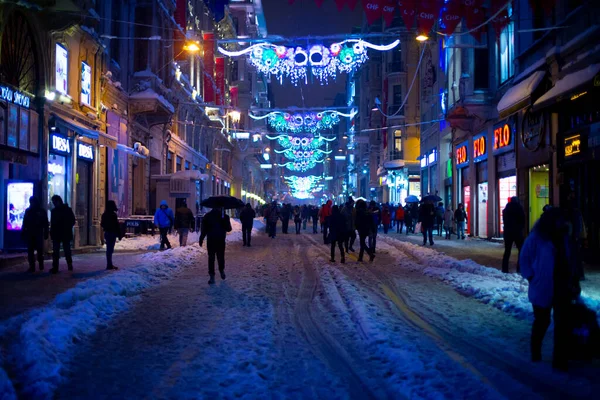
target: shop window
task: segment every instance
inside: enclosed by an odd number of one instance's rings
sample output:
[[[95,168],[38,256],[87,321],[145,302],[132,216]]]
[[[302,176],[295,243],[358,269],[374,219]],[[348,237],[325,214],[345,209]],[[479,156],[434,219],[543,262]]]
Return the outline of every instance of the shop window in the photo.
[[[549,203],[549,195],[550,187],[549,182],[550,178],[549,173],[549,165],[540,165],[530,169],[529,174],[529,228],[530,230],[541,215],[543,211],[543,207]]]
[[[13,147],[18,147],[18,120],[19,108],[15,105],[9,103],[8,110],[7,133],[7,145]]]
[[[517,195],[517,183],[516,176],[508,176],[510,177],[500,178],[498,182],[499,194],[499,207],[500,233],[504,233],[504,225],[502,216],[502,212],[510,200],[510,198]]]
[[[512,6],[508,5],[508,15],[511,20],[509,23],[501,33],[497,43],[498,63],[500,83],[503,83],[514,75],[514,23],[512,20]]]
[[[19,130],[19,148],[23,150],[29,150],[29,110],[22,108],[20,109]]]

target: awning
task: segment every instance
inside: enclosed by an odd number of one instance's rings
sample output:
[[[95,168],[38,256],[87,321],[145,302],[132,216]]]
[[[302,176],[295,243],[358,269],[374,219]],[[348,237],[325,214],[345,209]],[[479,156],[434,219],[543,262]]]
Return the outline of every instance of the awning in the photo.
[[[543,79],[545,75],[545,71],[536,71],[527,78],[513,86],[504,94],[497,106],[500,118],[505,118],[514,113],[530,105],[531,105],[531,96]]]
[[[209,175],[205,174],[198,170],[183,170],[185,171],[180,171],[176,172],[171,175],[171,179],[180,179],[187,180],[187,179],[199,181],[200,180],[204,181],[208,180],[209,176]]]
[[[533,107],[534,111],[542,109],[572,96],[576,96],[585,91],[588,87],[591,88],[593,84],[597,83],[593,80],[600,72],[600,64],[592,64],[586,68],[566,75],[562,79],[558,80],[552,88],[535,102]]]
[[[395,170],[404,168],[406,164],[405,161],[406,160],[398,159],[397,160],[393,160],[384,162],[384,165],[383,165],[386,170]]]
[[[60,117],[55,114],[52,114],[53,119],[54,117],[55,124],[58,129],[70,130],[74,132],[78,135],[87,137],[96,140],[98,140],[99,144],[107,146],[116,149],[117,147],[117,140],[111,136],[108,135],[97,130],[91,129],[73,120],[67,120]]]

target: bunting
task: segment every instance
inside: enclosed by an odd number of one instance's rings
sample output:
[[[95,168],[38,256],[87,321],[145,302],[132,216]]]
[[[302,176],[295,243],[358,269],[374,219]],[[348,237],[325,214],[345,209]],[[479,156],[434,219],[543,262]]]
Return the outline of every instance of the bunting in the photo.
[[[463,5],[461,0],[450,0],[445,6],[442,11],[441,17],[440,30],[443,33],[447,35],[451,35],[456,29],[459,23],[461,22],[463,14]]]
[[[471,30],[480,26],[485,20],[485,16],[483,6],[483,0],[464,0],[463,3],[465,14],[465,20],[467,29]],[[477,41],[481,41],[483,30],[480,28],[475,31],[471,32],[471,34]]]
[[[356,6],[358,2],[358,0],[348,0],[346,1],[348,5],[351,10],[355,10]]]
[[[379,19],[382,15],[382,0],[362,0],[363,8],[366,15],[368,25],[372,24]]]
[[[417,0],[399,0],[398,3],[398,7],[400,11],[402,18],[407,29],[410,30],[413,28],[416,14],[416,6]]]
[[[319,8],[321,7],[324,1],[325,0],[315,0],[315,2]]]
[[[384,0],[383,5],[382,12],[386,27],[390,27],[392,23],[394,18],[396,5],[396,0]]]
[[[338,11],[342,11],[347,2],[347,0],[335,0],[335,1]]]
[[[417,26],[418,32],[423,34],[428,35],[433,27],[436,21],[439,19],[440,11],[443,5],[443,0],[422,0],[419,5],[418,9],[417,20]]]

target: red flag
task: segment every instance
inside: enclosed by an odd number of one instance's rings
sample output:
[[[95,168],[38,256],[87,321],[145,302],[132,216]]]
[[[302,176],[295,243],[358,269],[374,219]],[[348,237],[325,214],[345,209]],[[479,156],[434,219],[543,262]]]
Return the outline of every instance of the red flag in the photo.
[[[405,25],[408,30],[411,30],[413,27],[416,14],[416,0],[398,0],[398,6]]]
[[[288,2],[290,5],[294,3],[296,1],[294,0],[288,0]]]
[[[545,0],[543,1],[529,0],[530,7],[534,10],[539,6],[543,9],[546,16],[548,17],[552,15],[552,11],[554,10],[555,6],[555,0]]]
[[[509,10],[505,9],[501,11],[499,15],[495,17],[492,21],[492,24],[494,28],[496,34],[496,38],[499,39],[502,32],[506,27],[509,24],[510,20],[508,15],[508,11]]]
[[[418,7],[417,22],[417,26],[418,32],[424,34],[428,35],[433,27],[436,21],[439,19],[440,11],[443,5],[443,0],[422,0]]]
[[[346,1],[348,5],[351,10],[355,10],[356,6],[358,2],[358,0],[348,0]]]
[[[465,14],[465,20],[467,29],[471,30],[475,28],[480,26],[485,20],[484,10],[482,5],[484,0],[464,0],[463,2]],[[480,41],[483,33],[482,27],[477,30],[470,33],[476,40]]]
[[[216,105],[224,105],[225,97],[225,62],[224,57],[215,57],[215,82],[217,87],[216,100]]]
[[[441,32],[442,32],[448,35],[452,34],[456,29],[462,18],[463,12],[463,8],[461,0],[450,0],[450,2],[446,4],[442,11],[442,22],[440,25]]]
[[[347,2],[347,0],[335,0],[335,1],[338,11],[342,11],[344,7]]]
[[[381,7],[382,0],[362,0],[363,8],[367,17],[367,21],[368,25],[373,24],[377,19],[381,18],[382,12],[382,5]]]
[[[215,65],[214,58],[214,45],[215,47],[214,33],[210,32],[204,32],[203,35],[204,46],[203,61],[205,73],[203,76],[203,85],[204,91],[203,96],[203,100],[208,103],[215,101],[215,92],[214,88],[215,82],[213,78]]]
[[[397,1],[395,0],[384,0],[383,6],[382,10],[383,18],[387,27],[388,27],[392,24],[394,16],[396,6],[395,2]]]
[[[324,1],[325,0],[315,0],[315,4],[316,3],[318,7],[321,7]]]

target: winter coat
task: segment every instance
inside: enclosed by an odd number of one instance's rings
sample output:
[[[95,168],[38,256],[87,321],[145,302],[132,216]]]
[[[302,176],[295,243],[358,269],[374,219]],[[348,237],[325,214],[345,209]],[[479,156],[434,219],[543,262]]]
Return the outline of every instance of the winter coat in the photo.
[[[280,214],[282,221],[286,221],[290,219],[291,213],[292,213],[290,208],[289,207],[284,205],[281,210]]]
[[[280,216],[279,208],[277,206],[273,206],[267,210],[267,212],[266,217],[268,221],[272,223],[276,223],[279,220]]]
[[[245,207],[241,212],[240,215],[240,220],[242,224],[243,227],[249,227],[253,226],[253,221],[256,216],[256,215],[255,211],[250,208]]]
[[[312,208],[310,211],[310,215],[313,220],[313,221],[317,221],[319,218],[319,209],[315,208]]]
[[[520,203],[513,201],[508,203],[502,213],[504,225],[504,236],[515,236],[522,235],[524,230],[525,222],[525,214],[523,208]]]
[[[442,206],[437,206],[436,209],[436,218],[438,221],[442,221],[444,217],[445,212],[445,208]]]
[[[554,273],[556,253],[555,247],[551,241],[541,237],[541,235],[534,230],[530,234],[525,241],[519,256],[519,263],[522,277],[529,281],[529,289],[528,294],[530,302],[535,306],[543,307],[547,308],[552,306],[554,294]]]
[[[372,216],[367,210],[364,209],[360,210],[356,210],[356,218],[355,220],[356,228],[361,236],[367,236],[371,233],[373,224],[373,220]]]
[[[160,206],[167,206],[167,208],[163,209],[159,207],[156,211],[154,218],[154,224],[160,228],[171,228],[174,223],[174,217],[172,209],[168,208],[167,202],[164,200],[160,202]]]
[[[301,215],[302,219],[308,219],[310,214],[310,210],[305,206],[303,206],[301,210]]]
[[[353,232],[356,230],[355,227],[355,209],[354,207],[350,207],[346,205],[342,208],[341,213],[344,218],[346,225],[346,230],[349,232]]]
[[[300,222],[302,221],[301,212],[299,208],[296,208],[293,210],[294,222]]]
[[[396,221],[403,221],[405,217],[405,212],[403,208],[401,207],[399,207],[396,209],[395,216]]]
[[[329,239],[332,241],[343,241],[347,237],[348,233],[346,222],[346,220],[342,214],[339,212],[330,217],[330,223],[329,230],[330,228]]]
[[[378,207],[374,207],[370,209],[369,210],[369,214],[371,215],[372,221],[372,227],[371,229],[376,232],[381,222],[381,211]]]
[[[454,214],[454,220],[457,222],[465,222],[467,219],[467,215],[464,209],[457,209]]]
[[[175,215],[174,228],[177,229],[193,229],[195,221],[194,220],[194,216],[191,210],[185,206],[177,208]]]
[[[73,238],[73,228],[75,224],[75,216],[71,208],[66,204],[62,204],[51,210],[51,218],[50,235],[52,240],[57,241],[71,241]]]
[[[418,220],[422,225],[424,227],[432,227],[434,224],[436,211],[434,205],[427,203],[423,203],[419,210],[419,215]]]
[[[111,233],[116,235],[120,240],[123,236],[118,219],[117,213],[113,210],[106,210],[101,217],[101,226],[105,233]]]
[[[27,241],[29,240],[42,238],[47,240],[49,233],[49,224],[46,211],[40,207],[30,207],[26,209],[24,216],[21,235],[23,239]]]
[[[382,223],[385,225],[389,225],[391,222],[391,214],[389,208],[385,207],[384,206],[383,210],[381,218],[382,218]]]
[[[198,242],[203,242],[207,236],[209,242],[215,241],[225,242],[227,232],[231,232],[232,228],[230,218],[227,214],[223,214],[219,209],[214,209],[207,213],[202,220],[201,229],[201,234]]]
[[[448,227],[452,226],[452,225],[454,218],[454,213],[451,209],[447,209],[449,210],[446,210],[443,217],[445,226]]]

